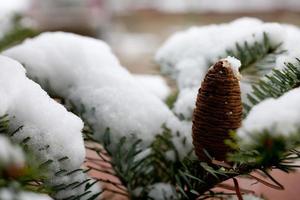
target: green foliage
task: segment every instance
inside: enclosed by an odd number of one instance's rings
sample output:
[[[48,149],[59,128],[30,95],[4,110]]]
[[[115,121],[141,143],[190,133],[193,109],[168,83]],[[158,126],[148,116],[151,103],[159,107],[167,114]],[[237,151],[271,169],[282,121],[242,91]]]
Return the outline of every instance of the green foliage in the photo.
[[[175,103],[178,97],[179,92],[178,90],[170,94],[167,98],[165,102],[167,106],[171,109],[174,107],[174,103]]]
[[[156,137],[155,141],[148,146],[144,146],[143,141],[132,137],[125,137],[115,142],[109,130],[104,134],[101,140],[105,149],[92,149],[98,153],[101,159],[106,161],[113,167],[114,171],[104,171],[107,173],[120,179],[120,182],[97,179],[101,182],[108,182],[120,189],[115,193],[130,197],[130,199],[150,199],[149,194],[152,185],[163,182],[172,185],[176,190],[175,199],[206,199],[210,197],[223,197],[235,193],[214,192],[212,189],[224,181],[243,175],[253,179],[251,172],[256,171],[260,171],[266,176],[266,180],[257,180],[263,182],[270,181],[269,186],[279,189],[283,188],[268,172],[269,169],[279,169],[288,172],[292,171],[299,166],[293,164],[295,160],[300,158],[300,153],[294,149],[298,148],[300,144],[300,138],[298,132],[289,136],[272,136],[272,134],[266,131],[261,133],[253,134],[252,140],[256,142],[242,143],[236,138],[234,132],[230,134],[235,138],[226,143],[230,143],[235,151],[229,155],[229,163],[213,160],[209,163],[204,162],[197,159],[192,154],[188,154],[185,158],[180,158],[180,149],[176,148],[172,141],[173,133],[164,126],[164,132]],[[99,141],[92,138],[87,138],[88,141],[93,141],[99,144]],[[111,159],[106,159],[105,155],[108,155]]]
[[[160,154],[153,154],[151,147],[145,147],[141,140],[134,137],[135,136],[123,137],[117,141],[113,141],[112,135],[108,129],[103,135],[101,139],[104,149],[98,148],[89,148],[97,153],[98,159],[106,162],[113,167],[113,171],[100,171],[104,173],[118,178],[120,182],[97,178],[100,182],[112,184],[119,191],[114,190],[115,193],[129,197],[132,199],[150,199],[149,194],[152,185],[158,182],[163,182],[162,180],[166,181],[170,178],[163,178],[165,177],[164,173],[168,173],[168,169],[157,166],[164,161],[161,160]],[[87,135],[87,141],[92,141],[97,143],[100,141],[93,139],[92,135]],[[93,170],[99,170],[101,169],[90,168]],[[160,144],[156,143],[154,146],[156,146]],[[108,156],[112,159],[107,159]]]
[[[206,163],[195,159],[185,158],[184,160],[180,161],[181,165],[175,174],[176,180],[172,183],[177,186],[180,195],[180,199],[204,199],[210,197],[216,197],[219,195],[225,196],[224,192],[220,194],[212,191],[212,188],[226,180],[243,175],[256,180],[275,189],[283,189],[283,186],[267,172],[272,169],[278,169],[288,173],[293,171],[300,166],[294,164],[300,157],[300,152],[294,149],[298,149],[300,145],[300,139],[299,130],[294,133],[287,135],[280,135],[274,136],[271,132],[265,131],[256,133],[252,133],[249,140],[242,140],[235,137],[231,142],[235,151],[229,155],[228,161],[229,163],[212,160],[211,163]],[[254,177],[250,172],[258,171],[265,175],[265,180]]]
[[[297,63],[294,64],[290,63],[286,63],[284,68],[280,70],[276,69],[273,69],[271,73],[262,78],[255,84],[252,87],[253,92],[252,93],[247,95],[248,98],[250,103],[248,104],[244,104],[244,107],[247,112],[255,105],[266,99],[271,97],[273,98],[277,98],[281,96],[285,93],[299,86],[300,82],[300,60],[298,59],[297,58]]]
[[[272,132],[265,130],[265,131],[253,133],[249,134],[249,138],[242,140],[236,137],[234,142],[240,144],[239,148],[236,152],[229,155],[229,160],[236,163],[239,165],[244,165],[253,166],[260,169],[277,168],[286,172],[293,171],[296,166],[292,165],[292,163],[299,159],[299,155],[298,151],[294,150],[300,146],[300,132],[299,130],[294,133],[287,135],[272,135]]]
[[[270,67],[266,67],[269,66],[267,65],[274,64],[275,58],[277,55],[283,53],[284,51],[279,48],[282,44],[272,45],[269,38],[269,36],[265,33],[263,33],[263,37],[262,41],[256,41],[251,45],[250,46],[246,40],[243,44],[236,43],[235,45],[235,49],[230,49],[226,50],[226,54],[229,56],[233,56],[241,61],[241,64],[240,71],[245,73],[248,74],[252,74],[251,71],[261,71],[270,70]]]

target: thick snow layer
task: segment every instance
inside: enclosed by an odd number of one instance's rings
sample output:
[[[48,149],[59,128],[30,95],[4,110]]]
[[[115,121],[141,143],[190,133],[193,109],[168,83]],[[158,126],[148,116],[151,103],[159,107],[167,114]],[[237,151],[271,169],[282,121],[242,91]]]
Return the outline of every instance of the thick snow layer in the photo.
[[[122,76],[127,76],[128,72],[119,66],[119,62],[111,52],[109,47],[101,41],[91,38],[78,36],[74,34],[68,33],[57,32],[55,33],[44,33],[35,38],[27,40],[22,44],[7,50],[4,54],[17,60],[25,64],[26,69],[29,76],[35,79],[47,90],[52,89],[57,95],[62,96],[72,88],[82,85],[86,82],[94,84],[98,82],[109,85],[112,84],[122,84]],[[112,82],[105,77],[114,76],[115,79],[120,79],[120,81]],[[98,72],[98,74],[93,74],[94,72]],[[102,75],[101,73],[107,73]]]
[[[279,24],[273,23],[264,23],[258,19],[248,18],[242,18],[226,24],[211,25],[200,27],[193,27],[185,31],[179,32],[170,37],[157,52],[155,60],[161,65],[162,72],[168,73],[177,79],[180,75],[181,71],[185,69],[186,67],[191,69],[198,68],[205,74],[211,63],[213,63],[217,61],[219,57],[226,55],[226,50],[231,49],[235,49],[235,43],[244,43],[246,40],[250,46],[254,41],[262,41],[264,32],[268,34],[272,45],[277,45],[283,41],[284,33],[284,29]],[[198,84],[204,78],[203,74],[196,77],[195,83]],[[191,85],[186,85],[179,81],[177,85],[181,88],[189,87]],[[191,78],[186,76],[186,80]]]
[[[21,191],[15,192],[17,191],[7,188],[3,188],[1,189],[0,190],[0,199],[3,200],[51,200],[53,199],[48,196],[43,194],[33,193],[34,192]]]
[[[184,119],[191,120],[192,114],[194,110],[196,100],[198,91],[198,88],[187,88],[182,90],[181,90],[178,95],[177,100],[174,104],[174,106],[173,110],[176,114],[177,115],[183,117]]]
[[[30,80],[26,77],[24,68],[17,62],[9,58],[0,55],[0,67],[1,71],[0,78],[0,92],[2,99],[6,99],[6,105],[1,105],[2,115],[6,113],[10,116],[10,125],[12,130],[22,126],[24,127],[11,138],[16,141],[22,141],[25,137],[30,137],[29,146],[38,154],[43,154],[45,161],[48,159],[57,160],[67,155],[69,159],[69,165],[63,166],[71,169],[80,166],[84,159],[85,153],[81,131],[83,124],[81,120],[73,114],[69,112],[61,105],[49,97],[45,91],[43,91],[39,85]],[[51,147],[46,148],[47,144]]]
[[[137,82],[141,84],[141,86],[148,90],[148,91],[152,93],[156,96],[162,100],[164,100],[168,97],[170,93],[170,89],[165,80],[161,76],[157,75],[135,74],[134,77],[137,81]]]
[[[238,131],[238,135],[242,138],[249,138],[250,134],[252,134],[266,130],[270,131],[274,135],[287,135],[296,132],[300,127],[300,92],[300,88],[296,88],[286,93],[278,99],[271,98],[264,101],[252,108],[252,109],[246,118],[242,123],[242,127]]]
[[[35,38],[27,40],[22,44],[5,51],[4,54],[19,61],[25,65],[29,76],[38,82],[46,90],[53,95],[58,95],[71,102],[76,106],[77,110],[81,112],[86,120],[99,135],[108,127],[114,135],[115,140],[120,136],[134,134],[148,142],[152,140],[154,135],[161,131],[161,127],[173,114],[161,100],[146,89],[124,68],[120,65],[117,59],[112,53],[109,47],[102,41],[69,33],[56,32],[54,33],[45,33]]]
[[[58,177],[53,174],[62,169],[69,170],[79,169],[85,158],[85,152],[82,135],[81,131],[83,127],[83,123],[80,118],[69,112],[61,105],[49,97],[47,93],[37,84],[29,79],[25,75],[25,69],[18,62],[4,56],[0,56],[0,94],[1,98],[6,100],[1,106],[1,111],[0,115],[8,114],[10,118],[10,128],[13,131],[22,126],[20,130],[13,135],[12,140],[16,142],[22,142],[25,138],[30,138],[27,142],[29,148],[35,155],[38,162],[42,163],[48,160],[54,161],[49,166],[49,176],[55,181]],[[62,161],[58,160],[67,156],[69,159]]]
[[[6,137],[2,135],[0,135],[0,168],[7,166],[23,166],[25,163],[25,159],[24,154],[22,150],[19,146],[13,145],[10,140]]]
[[[284,43],[282,44],[282,48],[288,51],[284,54],[280,55],[276,58],[276,68],[281,69],[285,67],[284,63],[288,62],[295,63],[299,63],[294,59],[296,58],[300,58],[300,46],[299,48],[300,40],[300,31],[299,27],[298,27],[291,25],[284,24],[282,25],[285,29],[285,33],[286,32]]]
[[[97,88],[91,87],[81,87],[78,89],[73,89],[69,97],[79,108],[81,104],[85,106],[83,116],[92,126],[92,127],[96,132],[96,134],[100,134],[104,133],[105,129],[109,127],[111,132],[117,139],[121,136],[128,136],[131,134],[135,134],[138,138],[142,138],[144,142],[149,142],[153,140],[153,135],[161,132],[161,127],[171,115],[171,113],[163,103],[148,93],[139,90],[139,88],[134,88],[123,86],[112,87],[106,86]]]

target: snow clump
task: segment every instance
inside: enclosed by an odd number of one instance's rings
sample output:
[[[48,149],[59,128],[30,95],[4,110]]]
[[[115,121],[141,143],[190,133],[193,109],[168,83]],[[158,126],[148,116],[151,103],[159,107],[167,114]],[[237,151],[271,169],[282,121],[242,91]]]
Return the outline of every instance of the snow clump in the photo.
[[[35,80],[47,91],[52,95],[61,97],[70,102],[75,106],[78,112],[81,112],[83,117],[93,129],[96,135],[101,136],[108,127],[116,140],[122,136],[126,136],[133,134],[142,139],[147,143],[151,142],[156,134],[162,132],[162,125],[175,116],[168,107],[156,96],[165,97],[167,92],[167,88],[158,92],[156,88],[157,95],[152,94],[148,81],[142,80],[137,81],[119,62],[106,43],[96,39],[80,36],[75,34],[59,32],[44,33],[32,39],[28,39],[23,43],[5,51],[4,54],[19,61],[25,65],[28,76]],[[156,80],[156,85],[162,85],[161,81]],[[142,87],[147,84],[148,86]]]

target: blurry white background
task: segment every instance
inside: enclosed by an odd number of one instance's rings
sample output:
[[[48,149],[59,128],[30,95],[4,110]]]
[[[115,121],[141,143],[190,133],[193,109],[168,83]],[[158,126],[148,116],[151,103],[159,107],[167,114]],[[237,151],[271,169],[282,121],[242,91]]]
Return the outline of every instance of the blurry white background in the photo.
[[[275,21],[283,23],[289,23],[300,25],[300,0],[187,0],[7,0],[0,2],[0,25],[3,31],[9,27],[9,18],[15,13],[20,13],[26,17],[23,21],[39,31],[54,31],[59,30],[72,32],[97,37],[106,40],[112,47],[124,66],[128,67],[130,71],[139,72],[156,73],[158,72],[156,64],[152,61],[154,53],[166,38],[176,31],[184,29],[191,26],[197,26],[206,24],[227,22],[239,17],[245,16],[256,17],[266,21]]]

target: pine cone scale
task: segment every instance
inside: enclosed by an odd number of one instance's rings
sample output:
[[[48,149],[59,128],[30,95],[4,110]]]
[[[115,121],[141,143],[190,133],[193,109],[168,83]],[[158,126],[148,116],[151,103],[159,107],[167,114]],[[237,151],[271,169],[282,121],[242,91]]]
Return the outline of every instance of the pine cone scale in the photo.
[[[238,78],[235,75],[232,68],[228,65],[229,63],[225,60],[221,60],[211,67],[206,76],[199,90],[193,117],[193,142],[196,154],[200,160],[209,161],[209,159],[204,152],[204,148],[209,154],[209,155],[218,160],[226,160],[226,154],[230,152],[230,148],[223,141],[229,138],[229,132],[240,127],[242,116],[242,110],[241,95]]]

